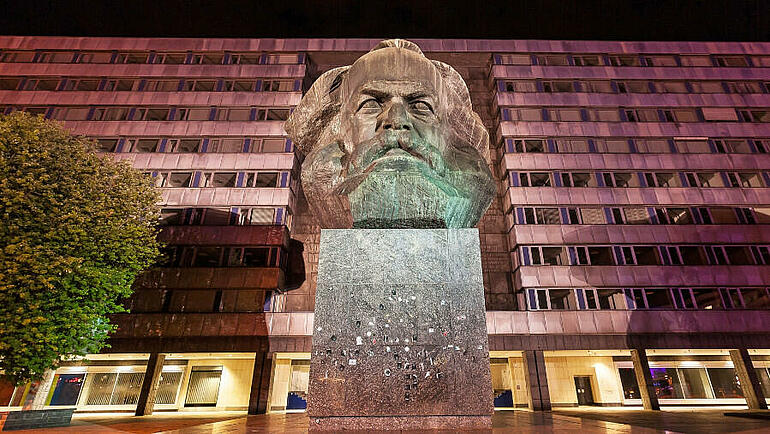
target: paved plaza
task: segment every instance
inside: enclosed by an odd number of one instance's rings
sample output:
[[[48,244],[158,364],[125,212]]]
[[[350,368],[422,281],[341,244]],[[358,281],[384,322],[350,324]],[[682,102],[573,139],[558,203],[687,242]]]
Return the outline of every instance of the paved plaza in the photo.
[[[531,412],[526,410],[498,411],[493,417],[493,433],[546,433],[569,432],[596,433],[751,433],[770,433],[770,420],[725,416],[725,409],[670,409],[658,412],[624,408],[582,408],[566,409],[550,412]],[[154,433],[158,432],[192,434],[215,433],[276,433],[280,432],[297,433],[307,432],[309,420],[304,413],[277,413],[255,416],[246,416],[241,412],[211,413],[160,413],[145,417],[137,417],[126,414],[77,414],[70,427],[30,431],[14,431],[20,434],[34,432],[50,434],[57,433]]]

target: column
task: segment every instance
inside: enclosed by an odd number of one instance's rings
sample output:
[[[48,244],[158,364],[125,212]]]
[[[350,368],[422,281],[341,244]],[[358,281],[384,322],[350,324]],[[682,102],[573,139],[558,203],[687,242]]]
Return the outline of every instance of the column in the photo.
[[[523,352],[523,357],[528,400],[528,406],[530,410],[537,411],[551,411],[551,405],[543,351],[541,350],[529,350]]]
[[[271,369],[272,363],[267,351],[256,352],[250,392],[248,411],[249,415],[263,414],[267,413]]]
[[[631,354],[634,371],[642,400],[644,410],[660,410],[659,402],[652,380],[651,373],[646,353],[644,349],[631,349]]]
[[[747,405],[750,410],[768,409],[767,403],[756,372],[747,349],[738,349],[729,351],[731,359],[735,368],[736,373],[740,381],[741,386]]]
[[[165,360],[165,354],[151,353],[148,361],[147,366],[143,380],[135,414],[137,416],[151,415],[153,412],[157,390],[163,365]]]

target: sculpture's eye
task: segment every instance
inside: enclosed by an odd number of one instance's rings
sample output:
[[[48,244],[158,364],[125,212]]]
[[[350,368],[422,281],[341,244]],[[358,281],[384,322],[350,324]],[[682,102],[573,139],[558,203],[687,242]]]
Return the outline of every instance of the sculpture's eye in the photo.
[[[373,113],[381,111],[381,104],[375,99],[371,98],[362,102],[359,106],[358,111],[362,111],[366,113]]]
[[[419,100],[418,101],[414,101],[410,104],[413,110],[420,113],[429,114],[433,113],[433,109],[431,105],[425,101]]]

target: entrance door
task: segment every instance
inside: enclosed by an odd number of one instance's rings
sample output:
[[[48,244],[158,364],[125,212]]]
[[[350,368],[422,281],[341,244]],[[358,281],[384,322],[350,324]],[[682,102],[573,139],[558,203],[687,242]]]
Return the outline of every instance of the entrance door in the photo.
[[[591,376],[575,376],[574,381],[577,395],[578,405],[595,405],[591,385]]]

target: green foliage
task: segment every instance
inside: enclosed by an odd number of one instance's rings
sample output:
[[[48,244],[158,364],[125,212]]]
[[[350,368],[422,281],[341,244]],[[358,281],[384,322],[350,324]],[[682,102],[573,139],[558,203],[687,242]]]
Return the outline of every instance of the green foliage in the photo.
[[[56,366],[64,357],[98,352],[114,327],[108,322],[107,314],[124,311],[119,302],[130,294],[135,276],[155,262],[159,254],[156,238],[159,196],[150,178],[126,164],[94,153],[94,144],[81,137],[74,136],[55,123],[23,113],[0,117],[0,369],[7,379],[17,384],[40,378],[46,370]]]

